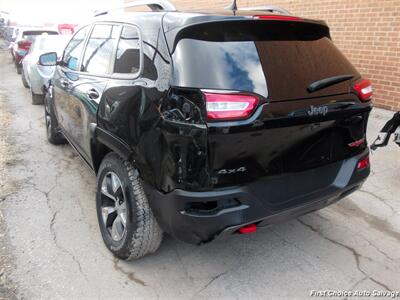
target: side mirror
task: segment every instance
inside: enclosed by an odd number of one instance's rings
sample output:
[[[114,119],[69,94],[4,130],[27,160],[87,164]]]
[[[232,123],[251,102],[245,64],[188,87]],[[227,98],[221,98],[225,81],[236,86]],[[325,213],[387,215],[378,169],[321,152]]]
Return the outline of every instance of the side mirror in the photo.
[[[44,66],[56,66],[57,64],[57,53],[55,52],[49,52],[51,53],[47,53],[40,55],[39,60],[39,65]]]

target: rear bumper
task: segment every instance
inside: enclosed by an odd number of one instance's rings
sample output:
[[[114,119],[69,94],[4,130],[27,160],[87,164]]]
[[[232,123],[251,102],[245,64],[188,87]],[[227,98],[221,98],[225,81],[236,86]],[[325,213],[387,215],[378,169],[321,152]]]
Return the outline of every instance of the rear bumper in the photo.
[[[41,76],[36,67],[31,67],[29,77],[31,89],[34,94],[43,95],[44,93],[43,88],[45,85],[45,79],[41,77]]]
[[[369,175],[370,171],[369,167],[361,170],[357,170],[358,162],[369,153],[367,149],[364,153],[346,160],[318,168],[302,172],[262,178],[255,182],[241,186],[220,189],[204,192],[192,192],[180,190],[176,190],[167,194],[163,194],[148,187],[146,189],[151,206],[161,227],[167,232],[176,238],[189,243],[198,244],[210,241],[219,235],[233,233],[245,225],[256,223],[259,227],[266,226],[296,217],[325,207],[341,199],[358,189]]]

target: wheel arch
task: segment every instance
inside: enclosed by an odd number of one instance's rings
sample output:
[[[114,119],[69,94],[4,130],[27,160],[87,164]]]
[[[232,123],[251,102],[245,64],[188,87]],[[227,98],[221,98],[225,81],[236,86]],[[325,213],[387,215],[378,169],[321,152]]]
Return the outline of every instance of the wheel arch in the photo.
[[[107,154],[111,152],[115,152],[125,160],[132,161],[134,154],[129,145],[119,138],[108,131],[104,129],[99,127],[96,124],[92,123],[90,125],[91,136],[92,134],[91,143],[91,149],[92,165],[96,175],[103,159]]]

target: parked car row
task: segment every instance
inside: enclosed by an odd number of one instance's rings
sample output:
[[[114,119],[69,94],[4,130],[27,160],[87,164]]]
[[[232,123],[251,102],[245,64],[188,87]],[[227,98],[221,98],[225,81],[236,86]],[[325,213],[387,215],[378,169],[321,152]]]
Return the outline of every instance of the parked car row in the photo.
[[[49,29],[25,28],[20,28],[17,34],[15,39],[10,47],[11,54],[14,60],[15,66],[18,74],[22,74],[22,60],[27,54],[32,44],[38,36],[43,34],[50,35],[58,35],[57,31]]]
[[[54,67],[48,67],[39,65],[39,56],[44,53],[49,52],[57,52],[60,56],[66,44],[71,37],[74,30],[74,26],[67,24],[61,24],[57,27],[59,31],[47,28],[27,27],[18,27],[10,26],[3,29],[3,38],[9,42],[9,50],[15,66],[17,73],[21,75],[22,82],[25,87],[30,89],[32,98],[32,104],[42,104],[43,102],[46,85],[53,75]],[[64,35],[58,34],[61,29]]]
[[[29,88],[31,92],[32,104],[43,104],[43,102],[46,86],[48,82],[52,77],[55,68],[51,66],[43,66],[38,64],[40,55],[47,52],[56,52],[58,56],[61,56],[64,48],[70,38],[69,36],[61,35],[51,35],[43,34],[34,39],[26,55],[22,61],[22,75],[21,77],[24,87]]]
[[[23,62],[23,84],[31,88],[33,104],[39,103],[40,87],[49,79],[44,100],[47,140],[54,145],[69,142],[97,176],[96,206],[100,230],[105,244],[114,255],[122,259],[135,259],[158,250],[164,231],[181,240],[195,244],[206,243],[221,235],[233,233],[252,233],[259,228],[323,208],[359,189],[370,173],[369,151],[366,139],[367,122],[372,106],[372,87],[333,44],[326,22],[300,18],[272,9],[211,11],[195,13],[178,12],[168,1],[140,1],[132,6],[147,4],[151,12],[124,12],[113,10],[98,13],[94,20],[78,30],[65,46],[48,32],[45,37],[41,34],[31,40],[19,35],[34,42]]]

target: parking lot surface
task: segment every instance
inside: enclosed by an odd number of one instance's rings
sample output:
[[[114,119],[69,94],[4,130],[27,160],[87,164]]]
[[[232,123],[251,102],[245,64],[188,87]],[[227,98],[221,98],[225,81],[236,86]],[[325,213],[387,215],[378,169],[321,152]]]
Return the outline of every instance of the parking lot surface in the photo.
[[[0,298],[46,299],[265,299],[308,298],[312,290],[400,290],[400,148],[393,143],[371,154],[372,173],[363,188],[340,202],[320,211],[257,232],[251,235],[233,235],[202,246],[188,245],[166,236],[158,253],[137,261],[125,262],[115,259],[103,244],[98,226],[95,208],[95,177],[69,145],[59,146],[50,145],[45,138],[44,106],[31,106],[29,90],[24,88],[7,52],[3,51],[0,56]],[[370,121],[368,140],[372,141],[380,128],[394,113],[374,108]]]

